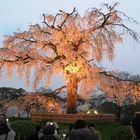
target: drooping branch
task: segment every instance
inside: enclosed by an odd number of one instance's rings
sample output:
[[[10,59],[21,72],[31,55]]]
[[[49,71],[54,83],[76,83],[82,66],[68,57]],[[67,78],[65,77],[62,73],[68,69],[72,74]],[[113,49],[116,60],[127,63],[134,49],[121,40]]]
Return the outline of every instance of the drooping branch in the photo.
[[[121,78],[116,74],[111,73],[103,71],[104,72],[99,72],[99,74],[104,80],[101,81],[99,87],[100,90],[106,93],[107,96],[112,98],[115,97],[116,97],[118,101],[118,105],[119,104],[121,105],[124,100],[128,95],[131,96],[133,102],[134,104],[137,100],[137,99],[140,95],[140,81],[136,80],[129,79],[125,79]]]
[[[103,72],[99,72],[99,74],[104,75],[108,77],[114,78],[116,81],[121,82],[121,81],[128,82],[132,82],[136,84],[139,84],[140,82],[140,81],[136,81],[129,79],[122,79],[112,74],[107,72],[108,71],[101,71]]]
[[[30,79],[30,71],[34,70],[34,80],[33,82],[36,88],[38,85],[40,80],[43,79],[48,87],[49,82],[51,77],[56,74],[63,74],[67,85],[59,88],[54,91],[54,95],[58,95],[64,88],[68,87],[69,89],[69,97],[73,96],[76,100],[77,93],[76,90],[79,83],[81,84],[81,91],[83,94],[92,92],[96,87],[97,85],[101,85],[101,88],[109,92],[108,96],[115,95],[116,91],[120,97],[119,101],[121,102],[127,94],[136,90],[135,94],[139,95],[139,81],[134,81],[121,79],[112,73],[106,72],[98,65],[105,57],[106,55],[109,60],[113,60],[114,56],[115,47],[116,43],[122,43],[124,39],[125,34],[128,33],[134,40],[139,41],[139,37],[137,33],[128,27],[124,23],[124,18],[130,19],[128,21],[135,22],[126,15],[116,9],[117,3],[111,6],[107,4],[104,4],[106,13],[101,9],[94,8],[86,11],[85,15],[81,16],[76,10],[76,8],[70,13],[60,10],[56,15],[43,14],[43,24],[30,25],[30,28],[26,31],[20,33],[16,33],[12,36],[7,36],[4,42],[3,49],[4,47],[5,51],[0,50],[0,68],[4,68],[7,69],[7,73],[10,73],[9,66],[12,68],[18,69],[17,73],[21,73],[21,76],[25,75],[26,79]],[[69,84],[74,85],[72,90],[69,88]],[[69,79],[72,79],[74,78],[77,80],[73,80],[71,84]],[[73,105],[76,106],[75,100]],[[12,66],[16,64],[16,67]]]
[[[139,37],[138,33],[131,29],[126,26],[127,25],[121,24],[117,24],[114,23],[110,25],[119,26],[126,30],[130,35],[131,36],[132,36],[138,43],[140,39],[140,35]]]

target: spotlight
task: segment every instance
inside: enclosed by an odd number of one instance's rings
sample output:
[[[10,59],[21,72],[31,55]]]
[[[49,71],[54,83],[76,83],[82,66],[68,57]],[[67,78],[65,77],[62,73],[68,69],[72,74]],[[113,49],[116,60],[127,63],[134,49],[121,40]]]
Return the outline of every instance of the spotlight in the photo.
[[[88,111],[87,110],[87,114],[90,114],[92,112]]]
[[[96,110],[95,109],[94,114],[98,114],[98,111]]]

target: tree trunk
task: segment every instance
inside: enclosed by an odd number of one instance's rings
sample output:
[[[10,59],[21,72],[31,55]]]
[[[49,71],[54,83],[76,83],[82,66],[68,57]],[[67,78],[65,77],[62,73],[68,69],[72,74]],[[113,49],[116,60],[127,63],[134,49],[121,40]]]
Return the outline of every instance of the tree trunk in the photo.
[[[71,77],[69,80],[68,84],[67,85],[67,114],[76,114],[77,112],[77,89],[78,85],[77,78],[75,77]]]
[[[120,120],[120,119],[122,111],[122,107],[118,105],[117,106],[117,115],[119,122]]]
[[[20,106],[18,106],[17,109],[17,117],[20,118]]]

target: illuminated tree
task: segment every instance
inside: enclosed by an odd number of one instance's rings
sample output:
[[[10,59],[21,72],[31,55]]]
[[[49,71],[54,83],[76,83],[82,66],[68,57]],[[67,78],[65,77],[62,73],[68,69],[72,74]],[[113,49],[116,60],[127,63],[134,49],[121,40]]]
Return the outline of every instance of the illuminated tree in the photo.
[[[81,16],[75,9],[70,13],[61,10],[55,15],[43,14],[43,24],[30,25],[28,30],[23,32],[14,33],[14,35],[5,37],[3,47],[0,52],[0,66],[2,71],[9,77],[13,74],[13,70],[17,70],[16,74],[19,76],[24,76],[26,80],[26,84],[29,85],[30,76],[30,72],[34,70],[34,87],[38,87],[37,86],[42,78],[46,79],[46,86],[50,81],[51,77],[56,74],[63,74],[66,80],[67,94],[67,113],[76,113],[77,93],[78,83],[80,86],[81,94],[86,96],[90,93],[95,89],[97,85],[107,91],[109,96],[118,93],[116,94],[120,95],[120,104],[127,94],[127,90],[125,90],[125,95],[123,89],[127,87],[128,85],[131,86],[131,81],[126,82],[117,78],[111,73],[105,72],[102,68],[97,65],[101,62],[106,55],[109,60],[112,60],[114,56],[114,50],[116,43],[122,43],[124,39],[124,34],[129,34],[134,40],[138,41],[137,33],[132,30],[122,22],[127,20],[130,21],[135,22],[134,20],[115,8],[117,3],[112,6],[103,3],[105,10],[94,8],[90,9],[86,11],[85,15]],[[131,89],[135,96],[139,95],[138,84],[134,84],[135,87]],[[111,87],[114,84],[121,87],[116,89]]]
[[[29,118],[30,113],[35,111],[42,112],[49,112],[58,113],[62,113],[62,108],[61,104],[57,100],[50,97],[47,97],[43,95],[39,94],[32,94],[34,93],[28,95],[24,95],[15,99],[8,101],[10,102],[7,102],[3,103],[9,107],[12,106],[16,106],[18,109],[18,116],[20,116],[20,112],[23,111],[25,111],[27,114]]]

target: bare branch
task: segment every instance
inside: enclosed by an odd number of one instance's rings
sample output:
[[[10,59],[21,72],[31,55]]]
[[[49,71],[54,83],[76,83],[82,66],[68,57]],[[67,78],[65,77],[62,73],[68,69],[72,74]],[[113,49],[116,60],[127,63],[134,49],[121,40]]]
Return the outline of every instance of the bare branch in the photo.
[[[55,90],[49,93],[56,95],[54,96],[56,96],[61,93],[62,93],[63,90],[66,89],[66,85],[64,86],[60,86],[62,87],[58,88]]]
[[[0,69],[1,71],[3,64],[4,66],[4,62],[2,62],[2,64],[0,65]]]
[[[138,33],[131,29],[126,26],[127,25],[122,24],[112,23],[111,25],[119,26],[126,30],[130,35],[131,36],[138,42],[140,42],[140,36],[138,36]],[[109,25],[109,24],[108,23],[108,25]]]
[[[43,12],[43,23],[48,27],[52,27],[47,23],[45,14]]]
[[[63,21],[60,25],[57,26],[61,29],[62,29],[62,27],[70,16],[73,15],[73,14],[76,10],[75,6],[73,10],[71,13],[65,13],[65,12],[61,10],[59,11],[63,13],[67,15],[66,16]]]
[[[115,9],[116,6],[119,5],[119,2],[117,2],[112,5],[112,6],[106,3],[101,4],[106,7],[108,9],[109,9],[110,12]]]
[[[56,21],[58,16],[61,14],[57,13],[54,19],[52,26],[54,27]]]
[[[123,15],[127,20],[136,24],[138,24],[138,22],[134,19],[130,17],[124,13],[120,11],[117,10],[117,13],[119,13]]]
[[[99,74],[109,77],[114,78],[116,81],[121,82],[122,81],[127,82],[131,82],[136,84],[140,84],[140,81],[136,81],[129,79],[125,80],[127,79],[121,79],[118,77],[112,74],[105,71],[101,71],[103,72],[99,72]]]

